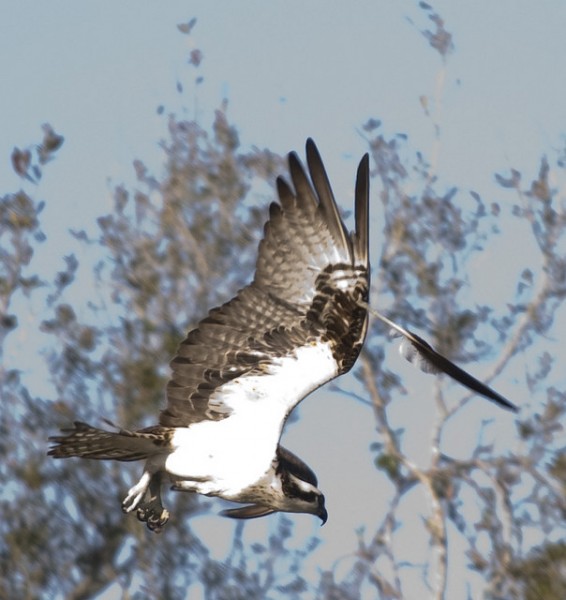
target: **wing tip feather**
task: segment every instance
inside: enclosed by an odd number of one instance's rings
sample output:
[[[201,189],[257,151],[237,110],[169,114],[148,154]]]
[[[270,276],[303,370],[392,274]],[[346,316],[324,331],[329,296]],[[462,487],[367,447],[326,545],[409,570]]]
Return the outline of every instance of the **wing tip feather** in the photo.
[[[321,155],[315,143],[312,138],[308,138],[306,144],[306,154],[309,173],[317,196],[319,201],[319,208],[323,214],[328,228],[337,247],[341,248],[345,254],[353,258],[352,240],[348,234],[340,214]]]
[[[367,152],[362,158],[358,166],[356,178],[355,193],[355,226],[356,224],[354,251],[356,262],[363,264],[369,271],[369,155]]]

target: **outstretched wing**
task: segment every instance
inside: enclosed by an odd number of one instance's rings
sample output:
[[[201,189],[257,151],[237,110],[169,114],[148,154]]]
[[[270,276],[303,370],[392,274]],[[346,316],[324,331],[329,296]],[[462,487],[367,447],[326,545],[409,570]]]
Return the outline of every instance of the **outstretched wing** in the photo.
[[[517,407],[500,394],[459,367],[438,352],[427,342],[416,334],[402,327],[376,311],[372,310],[372,314],[388,325],[404,338],[400,349],[403,356],[410,362],[425,372],[438,374],[443,372],[462,385],[506,409],[517,412]]]
[[[277,180],[279,202],[270,205],[270,214],[259,249],[254,281],[223,306],[213,309],[184,340],[171,364],[172,376],[167,388],[168,405],[160,414],[160,425],[180,427],[204,420],[220,420],[248,409],[268,415],[281,425],[293,407],[309,393],[331,379],[349,370],[359,354],[366,334],[369,275],[368,244],[369,158],[366,154],[358,166],[355,196],[355,231],[349,234],[342,220],[320,156],[314,142],[309,139],[306,146],[309,179],[295,153],[289,154],[289,165],[293,188],[282,177]]]

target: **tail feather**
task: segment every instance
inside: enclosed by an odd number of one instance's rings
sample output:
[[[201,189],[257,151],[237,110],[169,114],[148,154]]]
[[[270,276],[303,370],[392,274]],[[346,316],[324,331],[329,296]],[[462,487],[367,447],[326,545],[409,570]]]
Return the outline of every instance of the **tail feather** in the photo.
[[[48,455],[57,458],[79,457],[84,458],[102,460],[135,461],[149,458],[151,456],[164,452],[169,440],[166,429],[160,428],[150,428],[145,430],[132,432],[121,429],[117,432],[111,432],[93,427],[83,422],[75,421],[73,429],[61,429],[66,435],[49,437],[49,441],[55,444],[48,450]]]

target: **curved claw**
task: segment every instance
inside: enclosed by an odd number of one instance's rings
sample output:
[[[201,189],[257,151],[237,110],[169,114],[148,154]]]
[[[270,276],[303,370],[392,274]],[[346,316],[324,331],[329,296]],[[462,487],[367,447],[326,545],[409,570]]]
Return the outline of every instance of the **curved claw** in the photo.
[[[170,515],[168,511],[164,509],[159,501],[151,501],[153,502],[146,503],[138,507],[137,512],[137,517],[141,522],[145,522],[149,530],[158,533],[163,529],[164,525],[169,521]]]
[[[132,501],[126,506],[131,509],[126,512],[128,512],[137,507],[136,516],[141,522],[145,522],[149,530],[154,532],[159,533],[168,521],[170,516],[168,511],[162,506],[161,499],[162,472],[157,472],[152,474],[147,482],[143,479],[131,490],[123,504],[123,508],[130,497]],[[142,481],[146,484],[143,490],[142,495],[139,499],[135,496],[135,492],[139,493],[143,489]]]

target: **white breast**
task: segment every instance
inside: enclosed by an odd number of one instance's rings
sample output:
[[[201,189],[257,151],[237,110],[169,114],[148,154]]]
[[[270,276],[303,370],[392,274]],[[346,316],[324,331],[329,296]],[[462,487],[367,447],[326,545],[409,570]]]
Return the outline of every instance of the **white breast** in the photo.
[[[175,449],[166,459],[166,471],[182,479],[203,478],[210,479],[200,492],[224,496],[233,495],[259,480],[270,468],[285,420],[293,408],[308,394],[337,375],[337,367],[328,343],[318,343],[298,348],[292,355],[275,359],[266,367],[264,372],[238,378],[224,385],[215,392],[212,401],[224,404],[232,410],[231,416],[219,421],[204,421],[176,431],[171,442]]]

